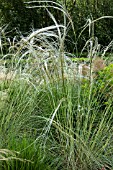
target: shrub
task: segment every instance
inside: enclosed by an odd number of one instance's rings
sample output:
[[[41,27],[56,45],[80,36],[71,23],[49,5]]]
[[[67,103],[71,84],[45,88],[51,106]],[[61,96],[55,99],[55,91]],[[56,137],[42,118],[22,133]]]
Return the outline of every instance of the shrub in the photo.
[[[97,73],[97,76],[95,80],[96,87],[98,92],[101,93],[103,101],[107,104],[108,101],[112,101],[113,93],[113,64],[110,64],[107,66],[102,70]]]

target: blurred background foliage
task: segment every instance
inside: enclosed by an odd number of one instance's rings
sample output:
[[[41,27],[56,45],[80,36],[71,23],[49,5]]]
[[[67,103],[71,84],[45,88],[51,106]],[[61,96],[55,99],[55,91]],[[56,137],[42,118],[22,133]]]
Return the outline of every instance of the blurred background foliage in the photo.
[[[0,24],[1,28],[4,25],[8,24],[7,31],[8,32],[7,36],[13,37],[19,33],[23,35],[23,34],[27,34],[33,29],[37,29],[54,24],[47,11],[46,8],[25,8],[29,5],[28,4],[24,3],[30,1],[28,0],[0,0]],[[89,19],[94,20],[100,17],[105,16],[113,16],[113,1],[111,0],[55,0],[53,1],[62,4],[66,9],[70,15],[73,21],[76,36],[75,36],[71,27],[69,27],[68,32],[68,41],[66,42],[67,46],[66,47],[69,52],[75,52],[75,44],[74,44],[83,28],[83,27]],[[104,46],[108,45],[113,38],[113,19],[102,19],[95,23],[94,28],[94,32],[95,36],[99,38],[99,43],[103,45]],[[85,43],[89,38],[88,28],[82,34],[79,39],[78,42],[78,51],[80,51],[83,47]],[[49,7],[49,11],[53,14],[59,24],[63,22],[63,17],[61,12],[57,9]],[[46,6],[48,3],[47,1],[43,2],[36,0],[35,3],[31,0],[30,2],[32,2],[30,5],[33,6],[42,6],[40,5]],[[49,2],[50,6],[53,6],[54,4]]]

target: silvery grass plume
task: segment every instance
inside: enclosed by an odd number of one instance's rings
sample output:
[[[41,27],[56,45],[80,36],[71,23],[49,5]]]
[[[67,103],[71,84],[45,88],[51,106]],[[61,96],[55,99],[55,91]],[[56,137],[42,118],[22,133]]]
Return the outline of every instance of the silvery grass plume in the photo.
[[[9,53],[4,55],[2,59],[2,61],[10,56],[11,59],[10,62],[11,69],[14,70],[25,77],[23,78],[27,78],[28,82],[31,79],[40,84],[41,83],[56,80],[56,79],[63,80],[68,77],[68,69],[70,64],[68,63],[72,63],[72,62],[69,57],[65,54],[65,46],[64,44],[68,26],[71,22],[70,16],[62,6],[56,3],[51,1],[47,1],[47,3],[53,3],[54,7],[64,14],[64,24],[62,25],[58,24],[57,21],[48,9],[49,7],[48,5],[46,6],[45,7],[48,12],[48,13],[53,21],[54,25],[50,26],[40,29],[36,30],[32,30],[32,31],[27,37],[21,36],[21,40],[15,43],[14,39],[12,44],[9,38],[8,41],[10,45],[9,52]],[[31,3],[36,2],[34,1],[32,2],[31,2],[26,3],[31,5]],[[30,8],[34,8],[34,6],[30,6]],[[43,3],[45,1],[39,1]],[[67,23],[67,19],[68,17],[68,21]]]

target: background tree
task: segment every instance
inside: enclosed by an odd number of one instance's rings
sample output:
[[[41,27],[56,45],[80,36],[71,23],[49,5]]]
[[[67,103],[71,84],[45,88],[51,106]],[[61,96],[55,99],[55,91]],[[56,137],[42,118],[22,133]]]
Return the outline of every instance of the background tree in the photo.
[[[54,24],[47,11],[45,8],[36,8],[30,9],[26,8],[26,3],[24,3],[24,0],[0,0],[0,18],[1,16],[0,25],[1,26],[4,24],[9,24],[9,30],[13,30],[16,28],[23,33],[29,34],[27,33],[32,29],[36,29],[47,26],[53,24]],[[57,0],[55,1],[64,4],[64,5],[70,14],[72,18],[74,24],[76,35],[76,39],[83,27],[89,18],[93,20],[98,18],[102,16],[113,16],[113,1],[111,0]],[[107,45],[113,38],[113,28],[112,30],[113,24],[113,19],[103,19],[96,23],[95,24],[94,31],[94,35],[98,37],[99,41],[102,45]],[[78,45],[79,52],[83,47],[85,42],[89,39],[88,30],[88,29],[83,32],[83,33],[80,39],[79,40],[79,47]],[[73,30],[70,28],[68,35],[69,35],[71,41],[67,43],[67,46],[69,51],[74,52],[74,46],[72,42],[73,41],[75,41],[75,37],[73,33]],[[58,23],[62,23],[63,22],[63,18],[60,12],[59,11],[52,8],[49,8],[49,10],[54,16],[58,22]],[[30,4],[33,5],[43,5],[38,0],[36,1],[38,2]],[[13,31],[13,33],[10,32],[10,36],[12,36],[17,33]],[[43,4],[44,5],[48,5],[47,4],[46,0]],[[30,0],[25,0],[25,2],[26,2]]]

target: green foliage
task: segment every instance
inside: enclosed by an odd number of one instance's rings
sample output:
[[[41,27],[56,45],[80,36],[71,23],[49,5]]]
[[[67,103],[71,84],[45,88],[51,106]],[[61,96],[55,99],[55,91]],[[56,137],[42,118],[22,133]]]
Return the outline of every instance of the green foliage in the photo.
[[[67,0],[67,10],[69,11],[70,15],[72,18],[75,29],[77,42],[78,50],[82,49],[84,46],[84,45],[86,42],[90,37],[88,29],[88,22],[92,21],[100,17],[105,16],[112,16],[113,14],[113,9],[111,6],[113,5],[113,1],[111,0],[96,0],[92,1],[86,0],[79,1],[81,0],[75,1],[69,1]],[[112,19],[103,19],[101,20],[100,20],[94,24],[93,31],[94,35],[99,39],[99,44],[106,45],[111,41],[112,41],[112,23],[113,25]],[[73,30],[70,30],[69,32],[71,39],[70,47],[74,46],[73,45],[72,43],[75,38],[74,33],[73,35]],[[79,38],[79,36],[81,33],[82,31],[82,34]],[[84,28],[84,32],[83,30]]]
[[[42,131],[38,128],[43,128],[43,126],[40,127],[41,121],[40,123],[32,118],[39,111],[36,111],[37,106],[38,102],[39,102],[37,98],[38,94],[34,89],[32,86],[31,86],[24,80],[14,79],[16,80],[9,81],[11,82],[3,81],[0,85],[1,92],[0,105],[0,117],[1,121],[0,132],[0,147],[3,148],[10,148],[10,150],[15,150],[18,154],[15,155],[15,159],[7,159],[7,161],[3,161],[0,165],[1,168],[6,169],[14,170],[15,169],[19,170],[22,169],[22,170],[26,169],[35,170],[35,169],[44,170],[42,169],[50,170],[49,163],[48,165],[49,158],[43,158],[44,156],[39,147],[39,144],[34,142],[36,139],[36,135],[39,135]]]
[[[112,106],[113,100],[113,76],[112,78],[113,70],[113,64],[110,64],[107,66],[102,70],[97,72],[96,75],[96,76],[93,83],[94,83],[93,93],[96,99],[97,104],[98,103],[100,110],[106,110],[111,104]]]
[[[43,158],[43,155],[38,145],[39,144],[35,145],[32,137],[32,139],[31,139],[24,134],[22,135],[24,136],[17,136],[19,137],[14,136],[11,138],[9,138],[8,145],[8,147],[12,149],[12,150],[16,150],[18,151],[17,158],[17,159],[14,160],[10,160],[6,162],[4,161],[2,164],[3,169],[5,170],[9,169],[10,170],[27,170],[25,169],[34,170],[38,170],[36,169],[43,170],[49,170],[51,169],[49,165],[49,158]],[[18,159],[19,158],[18,157],[20,158],[22,159]]]
[[[104,70],[99,71],[97,76],[96,83],[99,90],[101,92],[104,94],[104,98],[107,99],[113,100],[112,99],[113,93],[112,95],[113,89],[113,76],[112,78],[113,72],[113,64],[110,64],[103,69]]]
[[[78,58],[72,58],[73,63],[75,61],[76,62],[80,62],[78,63],[83,62],[89,62],[90,60],[90,58],[87,58],[82,57]]]
[[[98,73],[99,78],[102,80],[102,78],[104,82],[105,80],[105,84],[108,83],[109,84],[110,83],[112,87],[113,82],[112,78],[113,70],[113,64],[110,64],[103,69],[103,70]]]
[[[76,169],[80,170],[89,169],[100,169],[105,163],[107,159],[112,160],[110,154],[113,152],[112,143],[109,149],[109,145],[111,141],[112,121],[113,114],[112,113],[112,108],[109,103],[105,110],[101,110],[101,108],[93,89],[96,87],[91,87],[89,81],[84,81],[82,85],[80,82],[72,83],[65,80],[65,89],[62,89],[62,85],[57,83],[52,84],[47,87],[45,92],[47,101],[46,99],[40,104],[41,109],[44,102],[43,109],[41,111],[43,116],[46,111],[50,112],[51,107],[53,111],[49,118],[45,117],[42,117],[42,121],[47,119],[47,123],[44,128],[44,133],[43,131],[44,136],[42,136],[42,143],[45,150],[48,155],[53,158],[54,166],[58,166],[58,168],[63,169]],[[108,167],[113,165],[108,163]],[[34,118],[38,119],[38,115]],[[107,141],[107,134],[109,138]]]
[[[24,3],[23,0],[11,1],[0,0],[1,8],[0,14],[1,16],[1,26],[4,24],[9,24],[8,31],[9,29],[8,37],[12,37],[19,32],[25,33],[25,34],[32,29],[34,29],[41,28],[46,26],[53,25],[53,22],[47,11],[45,8],[41,8],[47,6],[49,11],[50,11],[57,20],[58,24],[63,22],[63,17],[62,13],[59,9],[59,5],[56,9],[55,5],[56,2],[42,2],[38,1],[33,2],[33,0],[30,1],[30,4]],[[68,41],[66,41],[66,46],[68,50],[72,52],[76,52],[76,48],[75,46],[77,45],[79,51],[82,49],[85,43],[89,38],[88,25],[87,28],[82,32],[82,31],[85,24],[86,23],[90,22],[90,20],[94,20],[100,17],[105,16],[112,16],[113,14],[113,7],[112,9],[113,4],[112,0],[105,0],[97,1],[99,0],[92,1],[82,0],[84,1],[64,0],[57,0],[57,4],[58,3],[62,4],[64,8],[68,11],[69,14],[72,19],[74,28],[71,28],[67,31],[69,32],[68,37]],[[113,38],[112,37],[113,33],[112,29],[113,25],[112,19],[104,19],[99,21],[94,24],[94,29],[93,31],[95,35],[99,39],[99,43],[103,45],[107,45]],[[79,37],[81,31],[83,34]],[[28,0],[24,1],[28,3]],[[74,29],[75,33],[73,33],[73,30]]]
[[[93,89],[94,87],[90,86],[90,82],[84,79],[82,83],[78,81],[74,82],[66,80],[64,86],[62,86],[62,81],[56,81],[52,83],[48,83],[38,88],[38,91],[35,91],[36,89],[24,80],[15,79],[14,81],[1,84],[1,89],[7,92],[7,96],[4,100],[4,105],[2,105],[0,113],[1,117],[1,126],[0,130],[1,136],[1,148],[6,148],[12,150],[16,150],[20,154],[16,156],[20,158],[24,161],[18,160],[11,160],[7,162],[3,162],[1,166],[5,169],[11,169],[9,170],[17,169],[17,170],[21,168],[23,170],[27,168],[33,170],[38,169],[42,170],[44,169],[48,170],[53,168],[66,170],[71,169],[76,169],[80,170],[89,169],[95,169],[100,168],[106,164],[108,166],[112,166],[112,155],[113,151],[112,144],[112,108],[109,104],[104,111],[101,110],[97,102]]]

